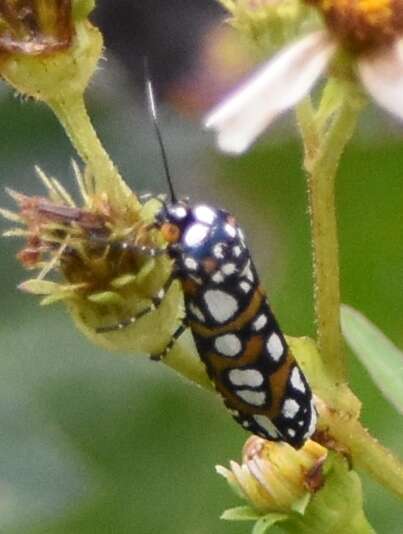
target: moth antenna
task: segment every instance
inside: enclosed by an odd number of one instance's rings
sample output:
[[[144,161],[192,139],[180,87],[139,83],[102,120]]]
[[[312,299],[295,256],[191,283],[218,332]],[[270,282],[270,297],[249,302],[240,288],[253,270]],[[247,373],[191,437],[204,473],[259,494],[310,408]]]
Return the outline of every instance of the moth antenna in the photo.
[[[168,183],[172,203],[177,203],[177,198],[174,190],[173,183],[169,167],[167,155],[161,131],[159,125],[156,102],[149,68],[148,60],[146,57],[144,60],[145,80],[146,92],[149,112],[151,117],[162,157],[165,175]]]

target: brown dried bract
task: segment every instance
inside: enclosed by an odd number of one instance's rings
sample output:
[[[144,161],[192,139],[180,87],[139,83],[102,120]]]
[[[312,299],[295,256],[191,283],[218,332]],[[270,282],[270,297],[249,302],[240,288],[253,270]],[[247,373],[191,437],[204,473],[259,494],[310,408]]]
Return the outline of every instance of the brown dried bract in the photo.
[[[344,445],[339,442],[326,430],[317,430],[314,435],[313,438],[315,441],[328,449],[336,452],[342,455],[346,460],[350,469],[352,469],[352,458],[351,451]]]
[[[69,47],[73,34],[72,7],[71,0],[0,0],[0,53],[18,53],[30,55],[49,54]]]
[[[309,492],[314,493],[321,489],[323,485],[325,480],[323,474],[323,466],[326,460],[326,456],[321,457],[311,469],[305,474],[304,479],[304,485]]]

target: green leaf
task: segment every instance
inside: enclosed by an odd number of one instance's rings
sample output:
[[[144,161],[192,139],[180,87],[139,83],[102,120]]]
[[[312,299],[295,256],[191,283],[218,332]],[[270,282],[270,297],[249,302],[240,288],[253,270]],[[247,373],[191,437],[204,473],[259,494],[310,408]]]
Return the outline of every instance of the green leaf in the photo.
[[[260,514],[255,510],[251,507],[247,505],[243,505],[245,506],[240,506],[228,509],[221,514],[221,519],[231,521],[255,521],[261,518],[261,514]]]
[[[252,534],[264,534],[273,526],[277,523],[288,519],[288,516],[285,514],[274,513],[270,513],[265,516],[260,518],[256,523],[252,531]]]
[[[341,312],[341,321],[343,334],[348,344],[353,351],[370,374],[373,380],[384,396],[396,409],[399,413],[403,414],[403,352],[396,347],[381,331],[362,314],[348,305],[342,305]]]

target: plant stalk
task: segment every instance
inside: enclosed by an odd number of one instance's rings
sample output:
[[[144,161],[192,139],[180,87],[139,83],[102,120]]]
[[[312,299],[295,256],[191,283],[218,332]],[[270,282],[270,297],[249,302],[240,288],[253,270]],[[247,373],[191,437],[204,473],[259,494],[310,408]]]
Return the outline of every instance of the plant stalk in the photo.
[[[320,417],[322,425],[327,426],[331,435],[338,442],[346,446],[350,452],[355,466],[364,470],[385,487],[392,491],[401,498],[403,498],[403,465],[389,450],[384,447],[373,437],[369,433],[362,425],[359,420],[346,413],[334,409],[330,407],[320,399],[316,397],[315,401]]]
[[[305,149],[305,167],[308,177],[309,208],[312,238],[315,314],[317,325],[318,346],[328,373],[336,384],[346,381],[344,345],[341,334],[340,319],[340,304],[339,259],[335,197],[335,179],[341,154],[352,135],[356,124],[359,108],[351,106],[346,97],[332,119],[324,137],[314,129],[315,118],[304,101],[298,108],[298,119]]]
[[[121,213],[126,208],[140,207],[134,194],[128,187],[121,176],[117,168],[113,163],[100,141],[88,115],[82,94],[64,94],[59,97],[47,102],[54,112],[64,128],[73,145],[82,159],[88,167],[94,179],[96,191],[106,194],[111,205]]]

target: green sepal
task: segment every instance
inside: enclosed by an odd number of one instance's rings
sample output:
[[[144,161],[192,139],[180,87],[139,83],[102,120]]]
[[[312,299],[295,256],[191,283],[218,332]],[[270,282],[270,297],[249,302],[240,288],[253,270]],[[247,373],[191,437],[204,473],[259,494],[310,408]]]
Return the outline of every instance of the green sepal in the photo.
[[[288,515],[284,514],[276,513],[270,513],[260,518],[255,524],[252,530],[252,534],[265,534],[273,526],[277,523],[285,521],[288,519]]]
[[[348,344],[354,353],[372,377],[373,381],[387,400],[393,405],[400,414],[403,414],[403,352],[396,347],[383,333],[383,332],[367,319],[363,314],[351,307],[346,305],[342,305],[341,310],[341,321],[343,334]]]
[[[144,283],[145,278],[152,272],[156,265],[155,259],[151,258],[142,266],[142,267],[139,271],[136,276],[136,284],[141,287]]]
[[[244,505],[245,506],[240,506],[228,509],[221,514],[221,519],[229,521],[256,521],[261,518],[261,514],[260,514],[250,506]]]
[[[304,515],[293,514],[283,526],[284,531],[290,534],[346,534],[374,534],[374,530],[369,524],[363,512],[363,502],[361,482],[356,472],[350,469],[345,458],[335,453],[330,452],[326,462],[328,470],[324,487],[313,495]]]
[[[291,507],[291,510],[301,515],[304,515],[307,507],[311,500],[312,494],[308,492],[306,492],[303,496],[294,502]]]
[[[124,300],[118,293],[110,291],[101,292],[92,294],[87,297],[89,301],[97,304],[110,305],[120,305],[120,306],[124,305]]]
[[[83,19],[87,18],[90,13],[94,10],[95,6],[95,0],[73,0],[72,7],[72,15],[75,20]]]
[[[111,281],[110,285],[115,288],[119,289],[131,284],[136,281],[137,277],[136,275],[132,274],[125,274]]]

